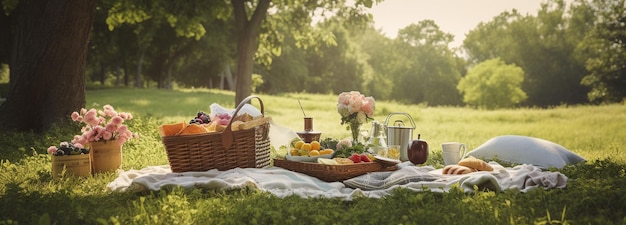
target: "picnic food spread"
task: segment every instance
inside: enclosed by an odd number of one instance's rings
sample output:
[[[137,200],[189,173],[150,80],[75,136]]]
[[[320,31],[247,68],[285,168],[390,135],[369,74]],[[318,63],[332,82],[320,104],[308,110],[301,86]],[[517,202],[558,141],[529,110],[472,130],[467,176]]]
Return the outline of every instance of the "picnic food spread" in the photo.
[[[398,164],[409,161],[415,165],[426,163],[430,151],[427,142],[420,138],[412,139],[412,131],[416,126],[409,127],[401,126],[401,120],[396,120],[396,126],[388,130],[386,125],[376,121],[372,121],[375,137],[381,145],[372,147],[375,142],[371,140],[353,139],[336,140],[331,138],[320,139],[321,132],[313,130],[312,117],[304,115],[304,131],[300,132],[288,142],[273,151],[273,158],[269,160],[268,146],[261,150],[257,138],[269,143],[267,131],[261,132],[260,126],[266,127],[272,118],[264,116],[262,100],[254,95],[248,98],[257,98],[260,103],[260,110],[247,108],[245,112],[239,113],[245,106],[250,107],[248,99],[244,101],[233,111],[222,108],[214,108],[215,103],[211,105],[211,114],[200,111],[188,122],[183,122],[160,125],[159,130],[164,142],[172,168],[179,172],[190,171],[199,171],[216,168],[221,170],[237,167],[251,167],[262,168],[270,165],[266,162],[272,160],[275,166],[317,177],[326,181],[340,181],[371,172],[395,170]],[[358,93],[350,93],[350,100],[339,98],[338,109],[344,120],[352,120],[348,125],[349,130],[354,131],[355,121],[373,120],[361,107],[367,106],[369,111],[373,110],[373,98],[366,98]],[[472,157],[461,160],[458,164],[445,166],[441,173],[455,175],[467,174],[478,171],[492,171],[491,166],[482,160]],[[396,137],[391,141],[404,157],[397,156],[390,159],[388,155],[380,155],[379,148],[392,149],[386,143],[389,136]],[[241,158],[228,155],[246,155],[248,163],[222,165],[226,162]],[[230,146],[245,138],[250,139],[240,147]],[[412,117],[406,113],[390,113],[387,119],[396,114],[405,115],[413,125]],[[213,139],[207,141],[197,135],[212,135]],[[188,154],[183,151],[195,145],[192,152]],[[247,134],[239,133],[251,129]],[[182,164],[174,167],[174,162]],[[367,100],[368,104],[358,102]],[[202,154],[197,156],[192,154]]]
[[[200,111],[187,122],[181,122],[159,125],[159,132],[162,137],[172,169],[177,172],[192,171],[199,171],[216,168],[221,170],[237,167],[255,167],[260,168],[268,166],[266,162],[270,160],[267,148],[260,149],[257,138],[268,142],[268,131],[259,132],[261,126],[267,127],[271,118],[264,116],[263,104],[260,98],[254,96],[250,96],[239,104],[235,110],[230,110],[220,107],[215,107],[215,102],[211,106],[211,114]],[[368,152],[369,147],[359,143],[355,140],[339,140],[335,143],[321,145],[320,132],[313,130],[312,117],[304,117],[304,131],[298,133],[286,147],[286,154],[275,156],[274,165],[298,172],[306,173],[311,170],[320,171],[324,174],[316,177],[327,180],[342,180],[370,172],[395,169],[396,161],[385,161],[377,160],[375,152]],[[364,115],[369,119],[372,111],[374,102],[372,97],[366,98],[355,91],[350,93],[351,99],[347,104],[350,106],[349,111],[357,119]],[[228,163],[241,157],[228,156],[246,154],[248,163]],[[260,101],[260,111],[247,103],[254,97]],[[243,146],[230,146],[244,138],[249,138]],[[366,111],[371,113],[363,115],[363,109],[351,106],[367,107]],[[381,137],[387,136],[382,132],[384,127],[380,127]],[[355,104],[367,100],[369,104]],[[255,131],[252,133],[240,133],[247,130]],[[342,150],[342,154],[335,155],[338,150]],[[246,107],[246,112],[238,113]],[[197,135],[210,135],[205,137]]]
[[[160,126],[159,129],[161,136],[185,135],[215,132],[221,132],[225,130],[231,120],[231,116],[228,114],[218,114],[212,118],[203,111],[197,113],[197,116],[191,119],[189,123],[182,122],[178,123],[165,124]],[[233,131],[249,129],[260,123],[265,122],[271,118],[265,117],[253,117],[247,113],[232,117],[233,121],[230,129]]]

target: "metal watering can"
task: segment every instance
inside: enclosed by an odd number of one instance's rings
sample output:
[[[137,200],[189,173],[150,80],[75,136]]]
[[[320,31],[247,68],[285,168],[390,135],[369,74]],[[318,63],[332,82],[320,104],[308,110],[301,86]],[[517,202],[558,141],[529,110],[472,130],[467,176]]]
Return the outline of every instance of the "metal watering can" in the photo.
[[[410,144],[413,139],[412,136],[413,130],[415,130],[416,126],[412,118],[408,113],[395,112],[389,114],[386,119],[384,125],[386,131],[387,137],[387,145],[399,145],[400,155],[400,161],[409,161],[407,150]],[[389,126],[390,118],[395,115],[402,115],[406,116],[409,120],[412,126],[411,127],[405,126],[403,120],[395,120],[392,126]]]

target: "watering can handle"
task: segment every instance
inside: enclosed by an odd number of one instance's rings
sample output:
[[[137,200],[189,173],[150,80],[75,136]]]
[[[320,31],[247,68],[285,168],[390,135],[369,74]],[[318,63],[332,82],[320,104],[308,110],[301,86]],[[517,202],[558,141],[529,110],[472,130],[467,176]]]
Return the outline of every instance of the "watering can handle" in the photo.
[[[398,112],[391,112],[387,117],[384,124],[386,126],[388,126],[389,119],[394,115],[406,115],[404,116],[408,117],[413,129],[417,128],[412,118],[408,113]]]

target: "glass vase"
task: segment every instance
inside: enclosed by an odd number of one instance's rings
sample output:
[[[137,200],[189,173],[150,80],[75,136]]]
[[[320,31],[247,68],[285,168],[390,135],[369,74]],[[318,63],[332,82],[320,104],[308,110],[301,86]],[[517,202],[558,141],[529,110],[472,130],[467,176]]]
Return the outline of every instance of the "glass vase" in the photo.
[[[349,126],[350,128],[353,141],[354,144],[359,143],[359,137],[362,124],[363,123],[359,123],[353,122],[354,123],[349,123]]]

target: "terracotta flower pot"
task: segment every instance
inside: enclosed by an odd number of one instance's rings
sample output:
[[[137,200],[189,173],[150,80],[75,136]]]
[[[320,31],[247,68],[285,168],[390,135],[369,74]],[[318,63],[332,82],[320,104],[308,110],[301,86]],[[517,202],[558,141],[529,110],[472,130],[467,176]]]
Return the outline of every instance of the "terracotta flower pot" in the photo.
[[[121,167],[122,159],[122,145],[119,141],[115,140],[109,141],[103,141],[91,142],[89,143],[90,149],[91,161],[92,169],[92,173],[99,173],[106,172],[115,171]]]
[[[60,177],[64,169],[66,170],[65,173],[66,175],[82,177],[86,177],[91,175],[91,163],[89,154],[82,154],[78,155],[70,155],[58,156],[52,155],[52,175],[54,179]]]

